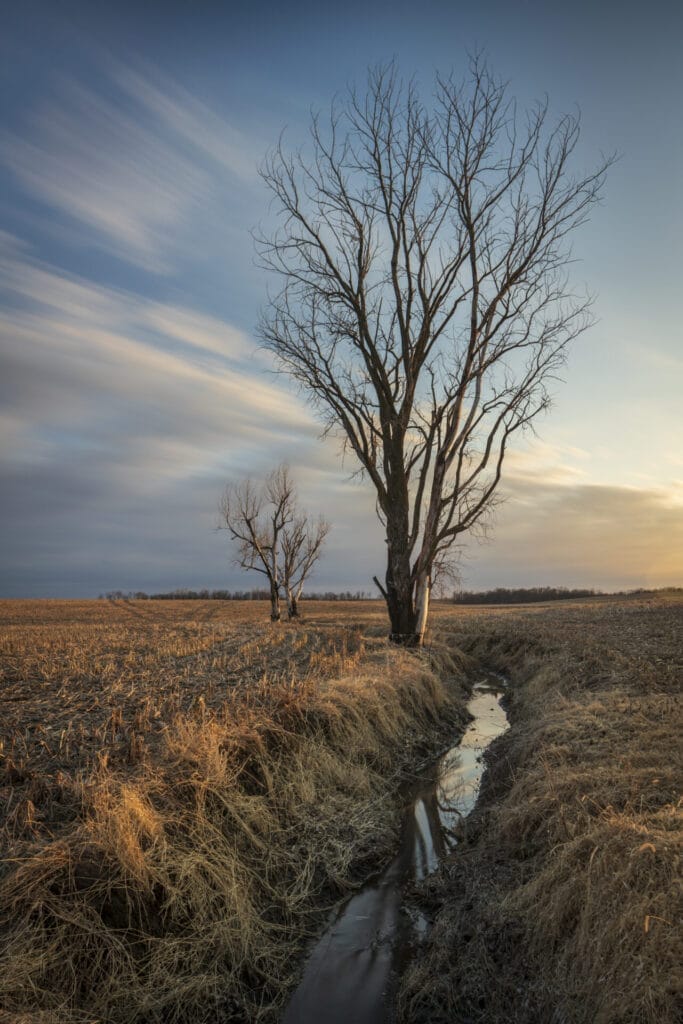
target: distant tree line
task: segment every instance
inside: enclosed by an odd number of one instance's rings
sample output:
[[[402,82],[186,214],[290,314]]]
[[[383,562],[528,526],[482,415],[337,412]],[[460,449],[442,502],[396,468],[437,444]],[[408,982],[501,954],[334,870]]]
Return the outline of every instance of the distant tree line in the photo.
[[[509,604],[580,598],[598,596],[604,592],[591,589],[572,589],[561,587],[505,588],[500,587],[486,591],[461,591],[453,594],[452,602],[456,604]]]
[[[603,596],[643,595],[657,593],[663,588],[655,589],[639,588],[625,591],[611,592],[585,588],[545,587],[536,587],[532,588],[496,588],[491,590],[478,592],[470,591],[462,591],[452,594],[452,604],[513,604]],[[664,589],[677,591],[683,588],[665,588]]]
[[[510,604],[604,596],[645,595],[658,593],[664,590],[668,592],[683,592],[683,588],[673,587],[649,589],[643,588],[613,592],[584,588],[537,587],[533,588],[497,588],[486,591],[461,591],[453,594],[449,601],[455,604]],[[99,595],[100,600],[231,600],[242,601],[255,600],[262,601],[270,599],[270,591],[266,588],[256,588],[249,590],[202,589],[198,590],[179,588],[172,591],[149,594],[143,591],[131,591],[113,590]],[[344,601],[379,600],[375,594],[364,591],[330,591],[302,594],[301,601]]]
[[[99,599],[116,600],[236,600],[242,601],[253,600],[270,600],[270,590],[266,588],[260,588],[233,591],[220,589],[210,590],[206,589],[198,590],[179,588],[168,592],[149,594],[143,591],[131,591],[113,590],[99,595]],[[302,594],[300,600],[343,601],[357,601],[371,599],[374,595],[365,591],[326,591],[319,593],[310,593]]]

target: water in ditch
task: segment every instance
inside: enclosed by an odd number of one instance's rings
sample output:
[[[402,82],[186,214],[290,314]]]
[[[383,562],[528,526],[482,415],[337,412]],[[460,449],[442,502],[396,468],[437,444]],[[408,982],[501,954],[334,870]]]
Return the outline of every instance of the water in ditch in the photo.
[[[476,683],[467,709],[473,717],[459,741],[423,771],[406,790],[406,805],[399,852],[386,869],[334,912],[324,932],[310,950],[302,978],[281,1019],[281,1024],[390,1024],[396,984],[428,925],[425,919],[408,912],[403,897],[404,886],[429,876],[456,845],[453,829],[475,806],[483,770],[483,753],[491,742],[507,728],[507,719],[500,702],[505,690],[502,678],[488,674]]]

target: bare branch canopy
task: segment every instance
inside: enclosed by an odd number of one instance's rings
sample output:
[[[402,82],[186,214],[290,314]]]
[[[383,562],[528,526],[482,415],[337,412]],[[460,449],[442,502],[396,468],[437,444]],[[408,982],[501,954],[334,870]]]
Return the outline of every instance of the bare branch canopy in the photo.
[[[281,142],[261,169],[281,217],[279,230],[257,242],[261,261],[282,283],[261,321],[261,339],[315,403],[328,430],[338,432],[375,488],[379,513],[386,528],[388,556],[384,592],[396,641],[419,644],[426,626],[431,574],[460,535],[480,524],[493,505],[509,443],[550,405],[548,386],[563,364],[569,343],[591,324],[590,299],[576,296],[568,282],[569,238],[599,198],[609,159],[587,174],[572,170],[579,136],[579,119],[568,115],[552,122],[545,103],[523,114],[481,58],[472,58],[465,82],[437,75],[432,109],[423,106],[415,82],[402,83],[394,63],[370,71],[366,92],[353,90],[324,117],[312,117],[310,155],[288,153]]]

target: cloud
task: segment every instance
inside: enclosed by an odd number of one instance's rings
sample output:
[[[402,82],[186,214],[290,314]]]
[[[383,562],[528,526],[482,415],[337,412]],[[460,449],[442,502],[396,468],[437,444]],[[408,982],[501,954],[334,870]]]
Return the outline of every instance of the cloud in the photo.
[[[680,585],[683,581],[683,502],[676,488],[645,488],[610,486],[590,483],[557,483],[508,475],[503,491],[507,500],[496,515],[490,542],[482,546],[469,545],[466,575],[477,576],[483,586],[543,584],[593,587],[607,589]]]
[[[229,323],[177,303],[168,304],[84,280],[29,258],[24,248],[5,237],[0,266],[0,289],[6,299],[0,318],[0,398],[2,404],[0,464],[0,556],[5,594],[82,594],[131,585],[155,589],[206,582],[218,586],[246,584],[230,567],[225,538],[214,534],[218,498],[228,477],[262,476],[283,458],[305,466],[307,451],[316,451],[318,428],[306,406],[265,372],[249,338]]]
[[[3,142],[2,159],[24,189],[50,208],[47,227],[62,244],[86,241],[135,266],[182,279],[168,301],[89,280],[32,258],[25,242],[0,230],[0,290],[7,300],[0,316],[0,377],[3,505],[0,543],[9,586],[24,592],[81,593],[113,587],[243,586],[244,578],[230,570],[224,541],[212,533],[217,498],[227,476],[262,475],[283,458],[291,463],[306,507],[326,514],[334,526],[319,576],[320,585],[368,589],[372,574],[384,572],[385,549],[370,487],[348,479],[356,463],[341,467],[336,444],[317,442],[318,426],[302,401],[265,374],[250,337],[226,319],[208,314],[181,296],[194,295],[200,281],[233,268],[232,303],[244,285],[243,234],[229,257],[220,247],[254,197],[256,159],[263,147],[170,80],[145,68],[109,63],[96,88],[62,81]],[[643,480],[640,487],[605,486],[596,482],[608,467],[625,479],[612,450],[615,438],[605,429],[610,445],[585,446],[535,441],[507,456],[504,506],[498,511],[489,545],[468,545],[465,571],[470,587],[547,583],[609,587],[680,583],[683,576],[680,491]],[[642,372],[677,374],[679,358],[641,347]],[[629,398],[626,423],[635,423],[647,449],[657,414],[646,404],[637,411]],[[660,459],[677,471],[681,459],[674,449]],[[186,281],[182,274],[189,265],[196,276]]]
[[[511,477],[518,481],[539,481],[560,486],[587,478],[589,471],[590,453],[579,447],[566,444],[552,443],[533,437],[520,448],[511,450],[506,454],[505,471],[506,477]]]
[[[253,358],[251,339],[232,325],[178,303],[165,303],[75,277],[29,257],[25,248],[6,235],[0,258],[0,287],[7,299],[0,319],[3,450],[0,461],[2,495],[0,538],[6,593],[90,594],[113,588],[168,589],[179,585],[244,587],[248,580],[231,566],[226,536],[215,534],[217,500],[227,477],[261,476],[282,459],[290,461],[305,508],[325,514],[334,525],[315,586],[371,589],[371,576],[384,573],[385,548],[370,486],[348,478],[357,465],[340,465],[338,441],[317,441],[318,426],[302,401],[272,379]],[[489,544],[467,546],[466,586],[557,584],[609,588],[679,584],[683,578],[683,502],[680,489],[606,486],[594,483],[592,454],[576,446],[533,440],[523,449],[511,452],[506,465],[505,502],[497,512]]]
[[[283,458],[290,462],[305,508],[328,516],[334,526],[314,586],[370,590],[373,573],[384,574],[385,548],[370,486],[348,478],[357,465],[340,463],[338,441],[317,441],[318,427],[306,405],[278,384],[254,360],[250,339],[230,324],[178,303],[162,303],[125,290],[97,285],[29,258],[24,247],[5,236],[0,268],[0,285],[8,300],[0,319],[3,451],[0,457],[1,517],[0,543],[6,594],[91,594],[112,588],[157,590],[183,586],[245,586],[249,580],[231,566],[226,536],[215,533],[217,500],[227,477],[261,476]],[[557,584],[609,588],[679,584],[683,576],[683,501],[679,488],[601,486],[592,480],[592,454],[575,446],[533,440],[523,449],[509,453],[503,490],[507,499],[496,515],[489,544],[467,544],[464,572],[466,586]]]
[[[318,443],[319,428],[307,407],[261,369],[249,338],[229,324],[177,304],[166,304],[123,290],[93,284],[31,259],[8,239],[0,267],[0,287],[8,298],[0,318],[0,393],[3,409],[4,444],[0,458],[0,486],[6,498],[0,508],[0,546],[5,594],[90,594],[113,588],[166,589],[181,585],[244,586],[250,581],[232,567],[226,537],[215,533],[217,501],[227,477],[262,476],[282,458],[291,463],[304,504],[314,513],[322,512],[335,522],[320,586],[370,586],[368,568],[381,572],[384,549],[369,489],[350,483],[340,469],[335,442]]]
[[[4,161],[28,191],[91,228],[99,239],[119,254],[150,269],[164,269],[163,241],[191,212],[193,204],[208,188],[206,174],[176,153],[156,136],[108,102],[77,87],[72,87],[66,104],[50,102],[34,118],[31,140],[9,136],[4,141]]]
[[[254,142],[178,84],[157,72],[152,74],[149,69],[140,72],[120,64],[114,73],[117,84],[176,136],[200,151],[221,168],[246,183],[253,183],[256,173],[256,167],[264,148]]]
[[[114,253],[119,258],[158,273],[169,273],[175,261],[187,246],[201,249],[201,230],[210,209],[215,223],[219,208],[227,223],[230,209],[226,194],[242,193],[243,201],[256,180],[256,152],[261,149],[203,104],[167,80],[117,65],[109,65],[109,72],[98,81],[98,89],[71,81],[57,82],[53,96],[37,105],[21,129],[1,137],[0,159],[26,191],[85,228],[90,243]]]
[[[158,474],[178,477],[201,466],[229,464],[231,451],[258,452],[262,447],[277,448],[278,436],[310,440],[317,430],[309,411],[295,397],[272,382],[253,358],[251,341],[232,325],[176,304],[168,305],[119,290],[105,288],[20,257],[0,261],[0,283],[15,301],[0,317],[0,337],[3,343],[1,390],[5,415],[11,419],[13,440],[6,450],[10,459],[44,461],[84,447],[96,447],[127,472],[155,470]],[[18,453],[17,438],[23,432],[25,444]]]

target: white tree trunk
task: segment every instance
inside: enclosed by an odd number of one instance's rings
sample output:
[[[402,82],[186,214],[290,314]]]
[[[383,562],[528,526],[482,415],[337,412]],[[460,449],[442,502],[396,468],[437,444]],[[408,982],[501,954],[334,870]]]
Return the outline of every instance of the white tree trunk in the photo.
[[[298,596],[291,587],[287,587],[286,591],[287,595],[287,603],[288,617],[290,620],[298,617]]]
[[[415,629],[418,639],[418,644],[422,645],[427,625],[428,614],[429,610],[430,588],[430,583],[429,576],[425,575],[418,578],[416,585],[415,602],[415,612],[416,616]]]

